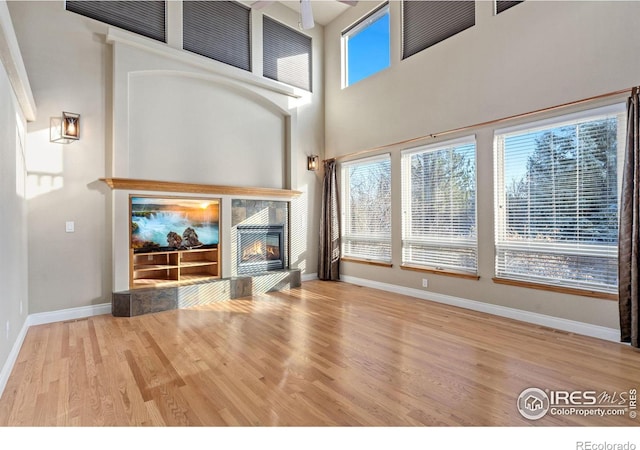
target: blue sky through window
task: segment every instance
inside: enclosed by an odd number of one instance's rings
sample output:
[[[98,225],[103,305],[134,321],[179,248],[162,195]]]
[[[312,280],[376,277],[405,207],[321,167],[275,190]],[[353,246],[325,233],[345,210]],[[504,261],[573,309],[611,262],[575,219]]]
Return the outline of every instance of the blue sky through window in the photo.
[[[387,10],[386,13],[356,34],[348,36],[347,47],[348,63],[348,74],[347,85],[351,85],[375,73],[388,67],[390,63],[389,22],[389,13]]]

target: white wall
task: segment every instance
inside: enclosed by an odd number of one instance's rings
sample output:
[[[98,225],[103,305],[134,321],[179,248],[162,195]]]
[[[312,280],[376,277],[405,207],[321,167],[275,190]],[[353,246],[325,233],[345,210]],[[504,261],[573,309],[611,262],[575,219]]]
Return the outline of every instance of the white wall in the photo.
[[[106,218],[106,196],[97,180],[105,174],[106,122],[108,115],[109,48],[76,16],[63,10],[62,2],[12,2],[9,8],[36,101],[39,106],[37,118],[28,125],[27,168],[27,191],[29,214],[29,293],[30,314],[108,302],[110,298],[110,263],[106,257],[108,229]],[[61,116],[62,110],[81,114],[81,141],[69,145],[49,143],[49,117]],[[75,221],[75,233],[65,233],[65,221]]]
[[[5,237],[0,262],[0,395],[8,378],[9,360],[18,356],[16,347],[19,343],[19,337],[26,321],[28,312],[27,249],[27,207],[25,195],[26,174],[24,152],[24,144],[26,125],[24,115],[16,96],[15,78],[11,81],[5,65],[11,38],[16,39],[11,28],[6,4],[0,1],[0,195],[0,235]],[[11,60],[12,67],[16,66],[16,60]]]
[[[393,143],[571,102],[631,87],[640,81],[640,41],[633,36],[640,25],[640,2],[542,2],[529,0],[496,16],[492,12],[492,1],[476,1],[476,25],[403,61],[400,55],[400,3],[391,1],[392,57],[391,67],[345,89],[340,88],[340,32],[380,2],[361,2],[325,28],[326,123],[325,136],[328,156],[338,156],[386,145],[392,154],[393,204],[400,206],[400,151],[404,146]],[[386,283],[421,289],[421,278],[429,278],[429,291],[614,328],[618,327],[617,302],[494,284],[491,279],[493,275],[493,233],[492,128],[480,127],[475,130],[478,150],[478,187],[479,281],[468,280],[401,270],[401,212],[399,207],[393,208],[393,268],[381,268],[350,263],[342,264],[342,274]]]
[[[0,235],[8,237],[3,246],[3,255],[0,262],[0,370],[8,357],[19,333],[25,322],[28,310],[27,265],[27,213],[25,196],[25,164],[22,145],[19,137],[19,129],[24,130],[26,125],[20,111],[17,107],[14,94],[3,66],[0,65],[0,134]],[[3,386],[0,382],[0,393]]]
[[[130,77],[129,88],[129,144],[130,148],[129,175],[133,178],[172,181],[190,181],[196,183],[282,188],[285,184],[285,119],[281,113],[261,106],[254,101],[215,83],[204,79],[161,73],[145,73]]]
[[[63,1],[11,1],[9,7],[39,110],[38,119],[28,126],[29,142],[27,164],[29,175],[29,280],[31,312],[44,312],[110,302],[113,288],[112,219],[117,220],[112,207],[120,197],[111,192],[99,179],[106,176],[147,178],[156,180],[291,188],[305,193],[292,208],[299,217],[309,218],[310,227],[302,230],[303,238],[290,264],[314,272],[317,258],[317,212],[306,207],[317,203],[321,186],[318,175],[305,170],[307,154],[323,154],[322,27],[313,31],[314,92],[301,99],[282,103],[302,126],[286,136],[282,111],[277,113],[223,86],[235,83],[233,71],[223,64],[193,55],[179,62],[159,51],[140,58],[139,47],[106,41],[108,26],[64,10]],[[49,116],[59,116],[63,110],[82,114],[82,136],[79,142],[64,146],[48,143]],[[170,124],[179,111],[186,111],[191,104],[193,111],[186,137],[181,141]],[[176,21],[181,9],[170,1],[169,34],[171,45],[152,42],[176,53]],[[292,26],[297,23],[296,13],[282,6],[274,5],[262,11]],[[189,83],[186,78],[141,73],[145,70],[187,70],[200,75]],[[260,79],[261,65],[254,60],[254,73],[241,73],[236,78]],[[207,119],[218,121],[228,113],[236,116],[241,110],[244,120],[242,124],[234,117],[227,123],[208,123]],[[261,14],[253,13],[253,36],[260,36]],[[75,221],[76,233],[65,233],[65,221]],[[211,152],[220,151],[222,164],[214,166]],[[237,169],[248,160],[252,165],[244,172]],[[182,90],[186,98],[166,89]],[[225,72],[225,83],[214,73]],[[203,152],[202,159],[192,165],[199,152]],[[276,160],[266,164],[267,156],[277,156]],[[232,150],[234,138],[240,142]],[[253,119],[260,123],[251,129]],[[129,261],[117,260],[118,266]]]
[[[371,1],[359,2],[325,29],[326,62],[326,151],[339,155],[491,120],[578,100],[629,87],[638,83],[638,60],[629,55],[637,54],[640,44],[632,34],[638,23],[639,2],[577,1],[526,1],[498,15],[492,15],[492,1],[476,1],[476,25],[403,61],[400,60],[400,2],[392,0],[391,7],[393,35],[392,50],[392,67],[345,89],[340,89],[340,32],[380,2]]]

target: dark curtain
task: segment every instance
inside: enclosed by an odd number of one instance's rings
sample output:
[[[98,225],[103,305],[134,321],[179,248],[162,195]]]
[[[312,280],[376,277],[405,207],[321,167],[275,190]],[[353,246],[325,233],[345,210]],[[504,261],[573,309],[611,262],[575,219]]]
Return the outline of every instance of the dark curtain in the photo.
[[[638,189],[638,177],[640,177],[640,142],[639,137],[640,127],[639,92],[636,86],[627,102],[627,139],[622,184],[620,214],[619,239],[619,302],[621,341],[630,343],[635,347],[639,347],[639,332],[640,326],[639,311],[638,259],[640,255],[639,251],[640,233],[640,193]]]
[[[329,160],[324,162],[324,174],[322,194],[322,206],[320,224],[320,241],[318,271],[318,278],[321,280],[339,280],[340,244],[339,215],[337,181],[337,164],[335,160]]]

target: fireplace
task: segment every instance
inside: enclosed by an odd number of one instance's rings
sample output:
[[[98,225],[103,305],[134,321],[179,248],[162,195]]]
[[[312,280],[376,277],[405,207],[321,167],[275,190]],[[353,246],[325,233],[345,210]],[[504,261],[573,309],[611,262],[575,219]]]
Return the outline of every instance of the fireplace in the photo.
[[[238,274],[250,274],[268,271],[285,269],[284,225],[237,225],[237,241],[238,245],[237,258],[237,270]]]

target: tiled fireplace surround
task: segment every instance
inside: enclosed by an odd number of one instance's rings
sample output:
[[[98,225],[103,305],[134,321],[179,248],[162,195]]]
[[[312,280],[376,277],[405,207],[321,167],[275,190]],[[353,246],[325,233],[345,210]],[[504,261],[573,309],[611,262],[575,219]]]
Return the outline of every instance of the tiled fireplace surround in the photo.
[[[231,273],[221,273],[223,278],[197,283],[164,287],[135,289],[112,293],[112,315],[119,317],[127,317],[206,304],[219,301],[225,301],[260,293],[298,287],[301,283],[300,269],[289,270],[289,201],[231,199],[230,238],[226,243],[222,237],[225,233],[223,227],[226,222],[221,221],[221,248],[228,244],[229,249],[222,252],[223,257],[229,257]],[[284,255],[284,269],[258,273],[238,275],[238,226],[249,226],[264,225],[279,225],[284,227],[283,251]],[[229,267],[228,263],[222,266]]]
[[[232,275],[238,276],[238,238],[239,234],[238,230],[238,226],[264,225],[280,225],[284,227],[283,251],[284,257],[284,268],[288,267],[288,219],[289,213],[288,202],[282,201],[248,200],[233,199],[231,203],[231,259]]]

